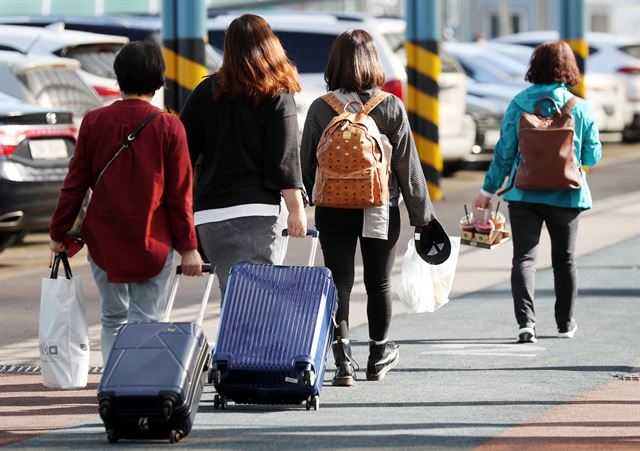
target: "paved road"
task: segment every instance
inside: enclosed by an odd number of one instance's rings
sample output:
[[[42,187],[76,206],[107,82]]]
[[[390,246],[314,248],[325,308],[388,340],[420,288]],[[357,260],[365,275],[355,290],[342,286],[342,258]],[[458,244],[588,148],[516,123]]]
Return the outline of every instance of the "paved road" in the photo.
[[[540,338],[537,344],[515,345],[509,285],[505,283],[455,299],[434,314],[395,316],[391,333],[401,346],[401,363],[380,383],[360,381],[352,388],[331,387],[326,376],[320,410],[309,412],[300,407],[255,407],[230,404],[226,411],[213,409],[211,388],[206,389],[193,432],[182,443],[190,449],[321,449],[336,448],[361,449],[444,449],[637,449],[640,442],[640,382],[617,379],[629,375],[640,362],[640,308],[640,237],[635,237],[580,259],[582,281],[577,316],[580,328],[574,340],[558,339],[554,330],[551,271],[546,269],[538,273],[537,306]],[[48,410],[49,414],[71,407],[81,424],[13,444],[16,449],[114,449],[104,440],[104,431],[94,410],[93,386],[72,403],[68,400]],[[32,411],[54,402],[51,391],[31,396],[32,402],[8,395],[3,401],[5,409]],[[364,365],[366,361],[366,327],[361,326],[353,330],[355,359]],[[121,443],[127,449],[157,449],[158,443]],[[31,375],[34,390],[39,390],[35,377]]]
[[[533,345],[514,345],[515,330],[508,284],[510,245],[491,251],[463,248],[454,287],[454,300],[434,314],[408,315],[397,305],[391,335],[401,343],[401,364],[381,383],[360,382],[352,389],[324,387],[320,412],[308,412],[293,408],[260,408],[232,405],[227,412],[213,411],[211,389],[206,390],[194,431],[183,443],[192,448],[294,449],[305,448],[401,448],[580,449],[637,449],[640,445],[640,384],[617,379],[632,376],[640,363],[640,307],[640,185],[636,176],[640,167],[639,147],[613,147],[606,162],[589,175],[597,207],[583,216],[580,234],[580,302],[576,313],[580,327],[576,340],[557,340],[553,326],[551,273],[547,268],[538,272],[537,307],[541,340]],[[106,446],[95,408],[95,375],[89,389],[71,393],[43,389],[38,375],[0,375],[0,430],[0,443],[17,442],[12,446],[25,449],[98,449]],[[40,269],[0,278],[3,308],[0,312],[0,363],[36,363],[35,344]],[[447,199],[438,206],[438,214],[448,229],[454,231],[464,203],[473,201],[481,174],[464,172],[448,180]],[[353,329],[355,356],[364,367],[366,363],[366,327],[360,326]],[[178,315],[187,319],[195,312],[196,282],[188,285]],[[354,325],[363,323],[364,297],[360,279],[354,295]],[[215,330],[217,314],[213,308],[208,316],[208,330]],[[67,425],[65,429],[27,440],[23,439]],[[135,444],[136,448],[156,448],[158,444]],[[87,283],[88,299],[92,299],[92,284]],[[548,259],[542,258],[538,267],[548,267]],[[411,230],[404,227],[403,243]],[[294,259],[304,253],[296,249]]]

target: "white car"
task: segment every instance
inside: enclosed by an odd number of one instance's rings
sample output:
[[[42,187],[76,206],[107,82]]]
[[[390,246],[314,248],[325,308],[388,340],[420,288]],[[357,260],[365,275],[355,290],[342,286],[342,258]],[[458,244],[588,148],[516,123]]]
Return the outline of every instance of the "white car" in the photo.
[[[96,92],[102,99],[104,104],[108,104],[120,98],[120,92],[113,69],[113,62],[118,51],[130,40],[126,37],[106,35],[65,29],[63,23],[58,22],[43,28],[39,27],[8,25],[0,25],[0,46],[6,50],[14,50],[29,55],[52,55],[77,59],[80,63],[80,73],[82,77]]]
[[[376,18],[368,16],[319,14],[311,13],[267,13],[262,14],[281,41],[289,58],[297,65],[303,92],[295,98],[299,108],[299,120],[303,123],[309,103],[326,91],[324,72],[332,44],[338,35],[350,29],[363,29],[370,33],[376,44],[385,73],[386,82],[383,89],[406,101],[406,91],[407,77],[404,62],[395,52],[403,50],[396,45],[404,41],[405,29],[405,21],[396,19]],[[472,119],[465,115],[465,98],[464,73],[443,71],[440,80],[440,146],[445,162],[461,162],[468,156],[475,141],[475,125]],[[207,21],[209,42],[217,49],[223,49],[224,33],[230,23],[239,14],[219,15]]]
[[[626,99],[624,112],[625,120],[624,137],[629,140],[635,140],[640,139],[640,41],[636,38],[605,33],[590,32],[585,34],[585,38],[589,46],[589,56],[586,60],[585,69],[585,80],[588,90],[587,98],[591,96],[590,85],[595,86],[594,97],[601,98],[612,94],[610,87],[602,87],[605,79],[602,75],[609,75],[611,79],[615,76],[623,81],[624,98]],[[540,31],[522,33],[496,38],[493,42],[517,44],[534,48],[543,42],[556,40],[560,38],[558,31]],[[593,81],[589,79],[592,74],[598,74]]]
[[[27,103],[68,111],[73,113],[77,125],[86,112],[101,106],[101,100],[93,89],[82,78],[79,72],[80,63],[75,59],[38,55],[26,55],[13,51],[0,50],[0,91]]]
[[[497,77],[490,85],[497,86],[511,84],[518,91],[528,86],[524,80],[533,47],[492,42],[477,43],[446,43],[447,48],[460,58],[467,74],[478,81],[490,81],[482,66],[489,64],[494,74],[504,73],[501,77]],[[615,75],[587,72],[585,76],[586,92],[586,98],[592,109],[601,132],[622,132],[630,121],[628,106],[626,102],[624,86],[621,80]],[[475,92],[469,87],[470,92]],[[505,64],[504,59],[508,60]]]

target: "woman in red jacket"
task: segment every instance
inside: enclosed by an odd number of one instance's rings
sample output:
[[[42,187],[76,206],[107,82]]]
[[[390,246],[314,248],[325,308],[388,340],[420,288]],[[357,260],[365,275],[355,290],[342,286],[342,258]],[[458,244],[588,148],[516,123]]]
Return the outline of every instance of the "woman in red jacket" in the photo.
[[[141,41],[131,43],[122,48],[114,62],[114,68],[124,99],[90,112],[83,119],[73,157],[50,225],[51,249],[55,252],[66,251],[62,241],[72,227],[88,187],[94,190],[81,231],[89,251],[89,259],[101,299],[102,353],[105,362],[118,330],[126,322],[160,321],[164,309],[168,278],[171,272],[174,249],[180,254],[183,271],[185,275],[201,275],[202,261],[198,253],[192,210],[192,172],[184,129],[179,119],[171,114],[160,114],[153,118],[134,141],[117,156],[100,178],[101,172],[129,134],[158,109],[149,103],[155,91],[163,86],[164,64],[160,49],[155,43]]]

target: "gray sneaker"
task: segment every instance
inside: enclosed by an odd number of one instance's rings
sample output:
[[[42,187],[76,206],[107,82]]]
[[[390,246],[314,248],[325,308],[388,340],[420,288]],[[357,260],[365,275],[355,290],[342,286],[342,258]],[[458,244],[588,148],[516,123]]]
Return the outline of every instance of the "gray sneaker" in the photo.
[[[524,327],[520,327],[518,334],[518,338],[517,343],[536,343],[537,341],[535,329],[535,325],[525,325]]]
[[[573,338],[577,329],[577,323],[573,320],[571,320],[569,324],[566,326],[562,327],[558,327],[558,337],[563,338]]]

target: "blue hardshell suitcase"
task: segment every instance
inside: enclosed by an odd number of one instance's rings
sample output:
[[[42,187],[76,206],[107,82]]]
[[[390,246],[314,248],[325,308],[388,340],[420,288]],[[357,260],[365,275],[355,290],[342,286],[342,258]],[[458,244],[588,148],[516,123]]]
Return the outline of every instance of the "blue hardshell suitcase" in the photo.
[[[168,321],[175,298],[182,270],[178,266],[162,322],[134,323],[124,325],[119,331],[106,364],[98,389],[99,413],[104,423],[109,443],[122,439],[169,439],[173,444],[190,432],[197,412],[210,361],[209,345],[201,327],[214,276],[210,265],[204,265],[203,270],[209,272],[209,278],[196,323]]]
[[[232,267],[223,304],[215,349],[213,353],[210,377],[217,392],[214,398],[214,407],[225,407],[228,399],[238,403],[279,404],[298,404],[306,402],[306,409],[317,409],[326,366],[326,358],[333,338],[334,318],[337,305],[335,288],[330,271],[326,267],[240,264]],[[318,233],[312,230],[313,244],[309,264],[314,262]]]

